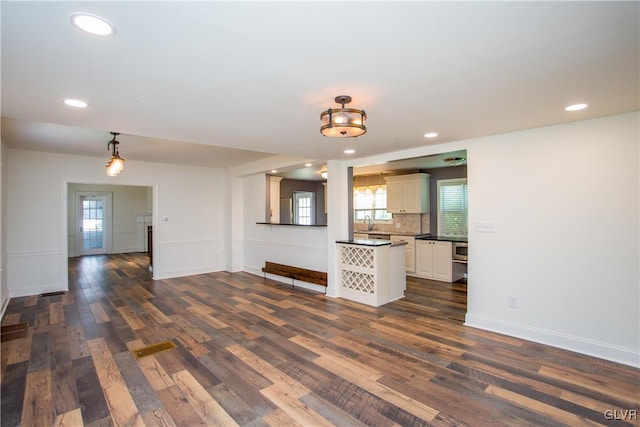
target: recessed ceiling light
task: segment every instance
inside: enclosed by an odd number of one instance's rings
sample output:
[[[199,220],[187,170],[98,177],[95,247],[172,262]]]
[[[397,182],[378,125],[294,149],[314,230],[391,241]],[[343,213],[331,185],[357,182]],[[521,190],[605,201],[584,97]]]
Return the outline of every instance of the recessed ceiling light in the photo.
[[[311,167],[312,165],[312,163],[307,163],[306,162],[305,167]]]
[[[271,173],[275,173],[274,174],[278,172],[278,170],[274,169],[273,170],[272,168]]]
[[[573,111],[577,111],[582,110],[587,108],[587,104],[581,103],[576,104],[570,105],[565,108],[565,111],[569,111],[569,112]]]
[[[347,154],[351,154],[355,153],[355,150],[353,149],[348,149],[344,150],[344,153]]]
[[[438,136],[438,133],[436,132],[428,132],[430,133],[425,133],[424,136],[426,138],[433,138]]]
[[[64,103],[69,106],[79,108],[85,108],[89,105],[84,101],[75,99],[66,99],[65,98]]]
[[[76,26],[82,30],[95,35],[103,36],[112,35],[115,31],[114,27],[107,21],[100,17],[88,14],[80,13],[71,15],[71,20]]]

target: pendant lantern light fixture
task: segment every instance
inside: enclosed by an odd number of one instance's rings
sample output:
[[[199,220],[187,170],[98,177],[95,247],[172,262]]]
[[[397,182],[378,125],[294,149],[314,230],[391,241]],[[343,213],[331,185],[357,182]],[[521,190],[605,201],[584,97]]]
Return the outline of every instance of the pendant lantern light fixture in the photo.
[[[119,156],[118,147],[119,142],[115,139],[119,133],[115,132],[109,132],[114,136],[108,143],[107,150],[112,150],[112,157],[107,163],[106,167],[107,171],[107,176],[116,176],[123,170],[124,166],[125,159]]]
[[[327,137],[357,137],[365,134],[367,130],[365,124],[367,116],[364,110],[349,108],[345,108],[345,104],[351,103],[352,99],[350,96],[342,95],[335,98],[336,103],[341,104],[341,108],[331,108],[321,113],[321,119],[322,125],[320,130],[322,134]]]

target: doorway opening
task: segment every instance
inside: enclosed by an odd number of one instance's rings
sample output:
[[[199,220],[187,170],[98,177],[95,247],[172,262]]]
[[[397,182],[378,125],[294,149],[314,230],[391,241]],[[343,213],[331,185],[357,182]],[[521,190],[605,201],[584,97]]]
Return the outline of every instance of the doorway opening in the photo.
[[[361,166],[352,166],[348,172],[349,188],[348,198],[351,202],[348,228],[350,234],[367,235],[372,229],[379,234],[389,234],[393,241],[396,234],[408,241],[406,254],[407,296],[423,302],[441,300],[443,304],[453,302],[461,308],[459,312],[446,314],[443,310],[442,315],[450,320],[463,321],[468,302],[467,285],[468,258],[459,251],[464,241],[466,251],[468,244],[467,149]],[[391,218],[373,216],[374,208],[386,207],[385,214],[393,213]],[[378,200],[373,197],[378,194],[388,200]],[[431,242],[431,246],[425,245],[427,239]],[[384,185],[387,191],[381,191]]]
[[[150,252],[149,229],[152,225],[153,187],[124,185],[67,183],[67,243],[67,257],[107,254]]]
[[[77,211],[76,216],[76,248],[78,256],[105,254],[110,252],[111,221],[112,213],[111,209],[112,192],[97,192],[93,193],[83,192],[76,192],[76,207]]]

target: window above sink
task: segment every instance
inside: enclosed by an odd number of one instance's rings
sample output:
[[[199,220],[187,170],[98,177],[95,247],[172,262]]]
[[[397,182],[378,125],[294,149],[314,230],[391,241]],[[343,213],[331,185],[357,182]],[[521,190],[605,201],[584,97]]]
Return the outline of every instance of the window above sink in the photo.
[[[380,177],[381,182],[377,182],[371,185],[367,181],[367,185],[361,186],[357,176],[354,180],[353,196],[354,216],[354,221],[358,222],[368,220],[368,216],[373,223],[391,223],[393,219],[391,213],[387,212],[387,187]]]

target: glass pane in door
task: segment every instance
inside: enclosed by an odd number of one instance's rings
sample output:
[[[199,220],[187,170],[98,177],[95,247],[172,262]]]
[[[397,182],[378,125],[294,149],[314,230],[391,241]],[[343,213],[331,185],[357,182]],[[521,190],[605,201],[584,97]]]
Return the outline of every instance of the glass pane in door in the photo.
[[[103,246],[103,201],[99,199],[82,200],[82,235],[83,249],[86,250],[102,248]]]

